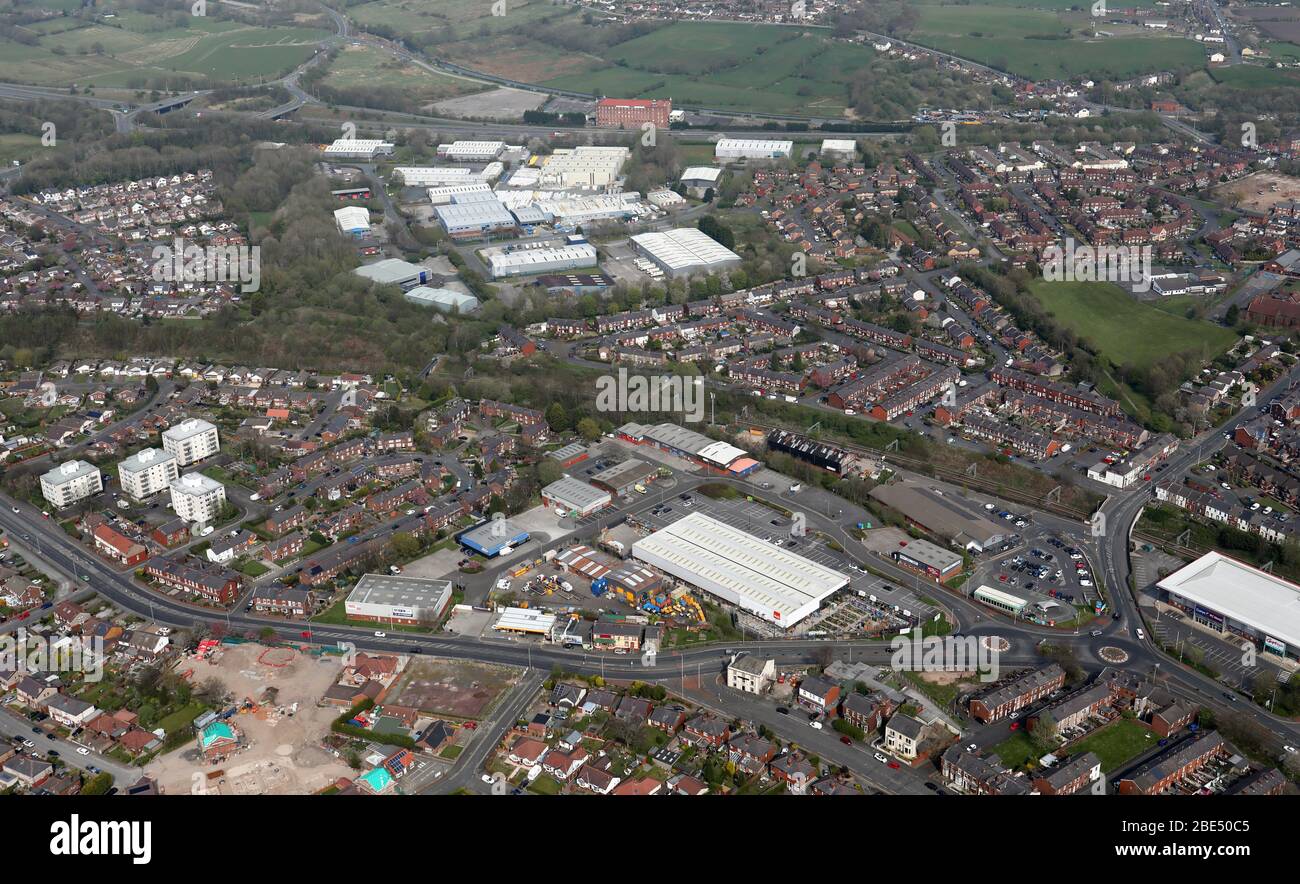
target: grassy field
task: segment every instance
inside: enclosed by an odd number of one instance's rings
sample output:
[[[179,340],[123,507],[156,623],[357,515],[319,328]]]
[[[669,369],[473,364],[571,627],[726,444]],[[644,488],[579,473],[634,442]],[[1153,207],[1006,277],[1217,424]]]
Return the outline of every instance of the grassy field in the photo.
[[[26,161],[42,149],[41,140],[38,135],[15,133],[2,133],[0,137],[0,165],[8,166],[13,160]]]
[[[1207,322],[1171,315],[1151,305],[1138,301],[1114,284],[1089,282],[1049,282],[1041,280],[1032,286],[1032,293],[1062,325],[1073,330],[1117,365],[1130,364],[1144,368],[1171,354],[1194,351],[1209,359],[1221,354],[1235,343],[1237,336],[1232,330]]]
[[[1074,747],[1074,753],[1080,754],[1090,751],[1095,753],[1101,760],[1103,772],[1108,773],[1117,769],[1126,762],[1155,744],[1157,740],[1153,733],[1132,720],[1122,719],[1104,727],[1086,737]]]
[[[670,97],[683,104],[732,108],[742,107],[761,112],[789,112],[840,113],[848,104],[848,85],[854,75],[875,56],[869,48],[832,43],[819,35],[773,26],[694,22],[679,22],[610,48],[605,60],[593,63],[588,69],[547,80],[542,84],[568,90],[646,97]]]
[[[1251,89],[1285,87],[1300,87],[1300,71],[1292,69],[1280,69],[1249,65],[1235,65],[1213,69],[1209,72],[1217,83],[1235,89]]]
[[[389,54],[367,46],[349,46],[331,62],[322,84],[339,89],[389,89],[401,91],[422,103],[435,101],[481,91],[489,87],[474,81],[435,73],[421,67],[394,59]]]
[[[159,28],[157,21],[142,13],[123,13],[103,24],[63,21],[37,30],[37,43],[27,45],[0,38],[0,79],[46,85],[89,84],[108,86],[144,86],[150,78],[180,74],[203,80],[223,82],[251,82],[280,75],[307,59],[330,31],[306,27],[257,27],[215,17],[187,17],[181,26]]]
[[[1125,78],[1144,72],[1183,67],[1202,67],[1206,54],[1195,41],[1154,32],[1108,25],[1103,28],[1116,36],[1089,38],[1084,34],[1092,25],[1086,5],[1055,0],[983,0],[966,6],[918,5],[920,21],[908,38],[917,43],[953,53],[1008,72],[1035,79],[1089,75],[1094,77]]]

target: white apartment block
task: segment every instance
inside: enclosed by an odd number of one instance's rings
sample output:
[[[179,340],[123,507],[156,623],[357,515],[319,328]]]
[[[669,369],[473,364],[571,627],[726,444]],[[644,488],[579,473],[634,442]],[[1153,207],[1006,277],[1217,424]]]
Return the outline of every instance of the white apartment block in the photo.
[[[52,505],[62,508],[104,490],[102,476],[98,468],[88,462],[80,460],[72,460],[55,467],[42,475],[40,480],[42,495]]]
[[[171,482],[170,487],[172,508],[179,517],[189,522],[210,523],[215,521],[226,499],[224,485],[196,471],[179,477]]]
[[[174,455],[179,466],[187,466],[219,452],[220,448],[217,428],[209,422],[196,418],[189,418],[171,427],[162,433],[163,447],[165,451]]]
[[[180,475],[176,455],[153,447],[142,450],[123,460],[119,465],[119,479],[122,489],[134,499],[141,500],[168,489],[171,482]]]

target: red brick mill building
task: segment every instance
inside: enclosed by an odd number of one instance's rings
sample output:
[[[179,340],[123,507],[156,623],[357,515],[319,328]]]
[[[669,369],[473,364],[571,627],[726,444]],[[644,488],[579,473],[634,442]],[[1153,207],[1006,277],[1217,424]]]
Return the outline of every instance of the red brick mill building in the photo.
[[[596,123],[597,127],[620,128],[638,128],[647,122],[659,128],[668,129],[672,107],[672,99],[623,99],[603,98],[596,104]]]

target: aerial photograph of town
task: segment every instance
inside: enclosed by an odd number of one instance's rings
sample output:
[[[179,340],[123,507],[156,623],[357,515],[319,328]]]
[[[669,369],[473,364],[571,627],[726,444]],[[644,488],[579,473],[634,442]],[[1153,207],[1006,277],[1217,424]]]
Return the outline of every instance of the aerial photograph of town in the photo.
[[[31,829],[33,870],[79,855],[147,865],[200,826],[283,832],[317,849],[331,796],[372,796],[373,832],[401,826],[420,797],[473,816],[477,796],[563,797],[562,820],[604,822],[614,796],[754,797],[755,822],[788,797],[878,798],[855,807],[913,821],[948,806],[999,821],[1035,833],[1047,818],[1030,796],[1107,796],[1104,802],[1049,803],[1080,857],[1241,858],[1286,851],[1284,803],[1300,786],[1300,2],[1217,0],[0,0],[0,792]],[[867,817],[831,800],[815,818],[853,838]],[[934,830],[885,836],[925,857]],[[669,802],[715,827],[718,805]],[[484,828],[506,822],[498,802],[479,810]],[[650,820],[658,804],[618,806]]]

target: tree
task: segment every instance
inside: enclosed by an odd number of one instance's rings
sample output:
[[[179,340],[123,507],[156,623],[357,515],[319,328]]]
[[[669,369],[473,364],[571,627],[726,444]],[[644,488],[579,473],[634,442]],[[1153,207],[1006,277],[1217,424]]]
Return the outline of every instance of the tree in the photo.
[[[576,430],[585,442],[593,442],[601,437],[601,430],[596,421],[590,418],[585,417],[577,421]]]
[[[394,553],[402,559],[411,559],[420,552],[421,546],[420,541],[414,536],[408,532],[396,532],[391,538],[390,545]]]
[[[562,404],[558,402],[552,402],[546,410],[545,414],[548,425],[553,431],[560,432],[568,429],[570,424],[570,420],[567,412]]]

